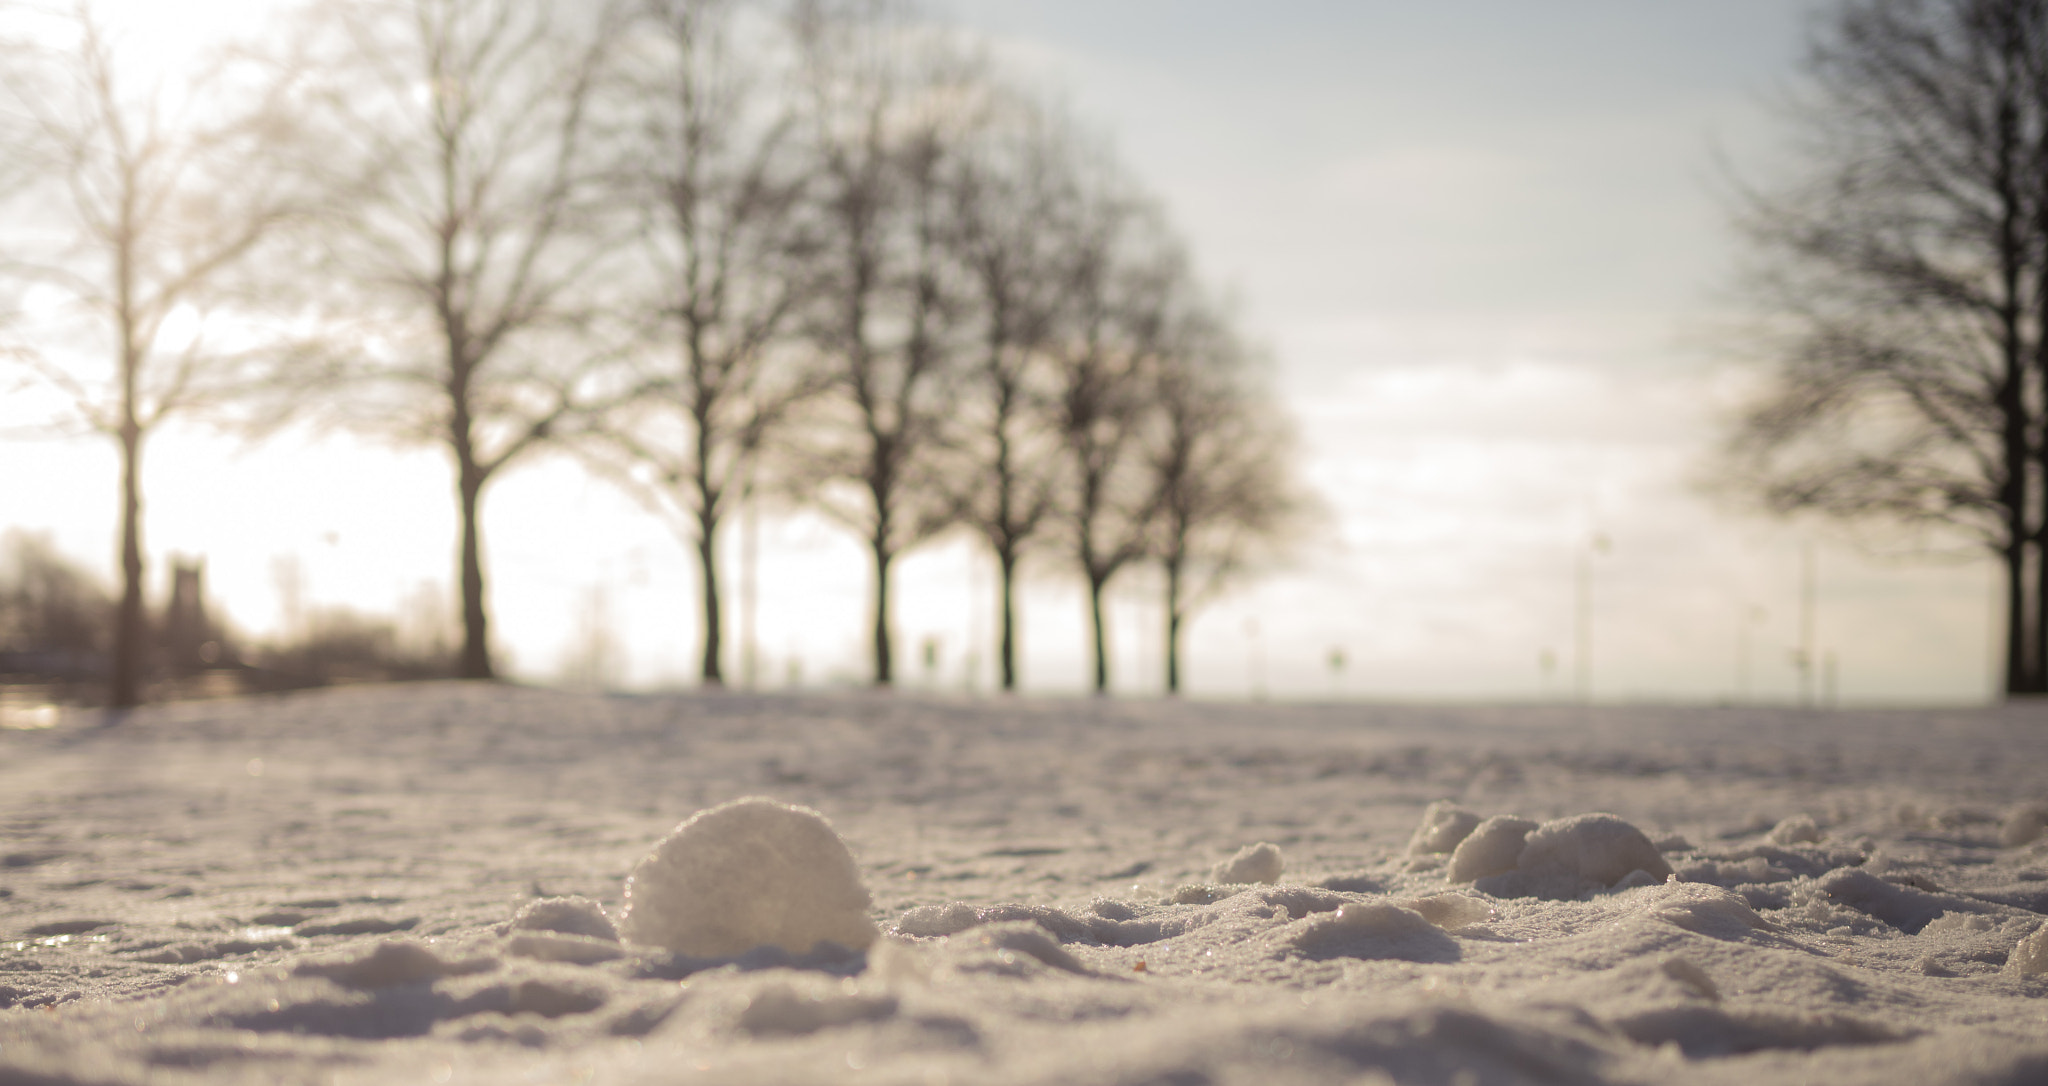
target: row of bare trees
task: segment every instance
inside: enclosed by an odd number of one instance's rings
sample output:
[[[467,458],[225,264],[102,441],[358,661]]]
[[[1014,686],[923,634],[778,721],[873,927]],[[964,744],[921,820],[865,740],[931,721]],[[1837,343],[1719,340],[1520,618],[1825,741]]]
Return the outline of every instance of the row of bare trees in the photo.
[[[12,195],[4,258],[22,302],[13,337],[30,364],[123,451],[121,630],[141,629],[140,459],[147,435],[174,414],[196,412],[260,430],[302,417],[449,451],[460,518],[461,675],[492,675],[479,507],[491,482],[544,447],[568,448],[669,516],[701,565],[704,682],[722,681],[719,528],[740,498],[757,491],[824,511],[861,536],[873,559],[873,680],[891,682],[890,581],[898,556],[943,532],[967,530],[986,541],[1001,572],[1003,687],[1016,687],[1015,584],[1026,557],[1079,571],[1089,588],[1097,690],[1108,684],[1101,597],[1119,571],[1152,560],[1167,570],[1168,688],[1177,690],[1179,630],[1191,608],[1293,524],[1303,504],[1289,481],[1287,431],[1258,380],[1258,368],[1153,206],[1105,151],[1013,86],[946,30],[881,0],[800,0],[783,8],[737,0],[625,0],[596,8],[545,0],[352,0],[306,7],[275,40],[224,55],[198,79],[133,79],[88,5],[34,18],[6,46],[7,138],[40,156]],[[114,702],[138,698],[140,653],[125,633],[115,638]]]
[[[1814,24],[1807,64],[1811,81],[1793,116],[1802,137],[1803,173],[1746,199],[1747,228],[1757,256],[1750,281],[1776,319],[1763,340],[1775,351],[1775,378],[1730,443],[1740,481],[1774,508],[1932,529],[1934,543],[1961,536],[1994,555],[2005,571],[2005,691],[2048,692],[2048,304],[2048,0],[1847,0]]]

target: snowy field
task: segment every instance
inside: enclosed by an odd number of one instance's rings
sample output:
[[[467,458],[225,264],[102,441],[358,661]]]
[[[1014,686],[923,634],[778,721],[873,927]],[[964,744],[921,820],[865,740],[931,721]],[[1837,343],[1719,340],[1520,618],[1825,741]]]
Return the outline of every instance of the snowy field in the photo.
[[[0,1084],[115,1083],[1449,1083],[2048,1083],[2048,706],[1893,712],[1615,708],[1320,707],[1067,701],[954,701],[868,694],[611,698],[446,683],[151,707],[113,724],[75,713],[48,729],[0,732]],[[851,854],[802,811],[749,803],[710,812],[642,859],[693,813],[751,795],[819,811]]]

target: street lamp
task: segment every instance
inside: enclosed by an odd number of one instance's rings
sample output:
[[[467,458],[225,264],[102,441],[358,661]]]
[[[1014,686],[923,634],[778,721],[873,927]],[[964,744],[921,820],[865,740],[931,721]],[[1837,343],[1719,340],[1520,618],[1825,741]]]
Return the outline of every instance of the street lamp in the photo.
[[[1575,640],[1574,671],[1576,700],[1582,704],[1590,704],[1592,693],[1592,564],[1595,556],[1608,554],[1612,548],[1611,540],[1603,533],[1595,532],[1577,556],[1575,571]]]
[[[1750,633],[1752,626],[1768,619],[1768,610],[1762,606],[1745,604],[1738,617],[1737,646],[1736,702],[1747,702],[1751,700]]]

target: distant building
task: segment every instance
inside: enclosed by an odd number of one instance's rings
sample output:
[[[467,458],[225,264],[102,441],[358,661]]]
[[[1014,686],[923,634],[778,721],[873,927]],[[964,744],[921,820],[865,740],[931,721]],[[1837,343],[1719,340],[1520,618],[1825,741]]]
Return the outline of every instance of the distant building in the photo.
[[[221,634],[207,616],[204,595],[204,561],[172,558],[172,587],[162,630],[164,662],[173,674],[191,674],[222,664],[224,656]]]

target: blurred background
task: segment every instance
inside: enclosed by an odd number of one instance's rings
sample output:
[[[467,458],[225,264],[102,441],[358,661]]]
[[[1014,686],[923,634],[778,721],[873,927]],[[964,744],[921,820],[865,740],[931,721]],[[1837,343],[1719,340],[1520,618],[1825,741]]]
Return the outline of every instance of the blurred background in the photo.
[[[1284,484],[1296,501],[1186,621],[1180,675],[1187,694],[1217,698],[1978,703],[1999,691],[2000,580],[1977,551],[1763,515],[1714,490],[1718,449],[1766,374],[1746,339],[1733,192],[1783,177],[1794,135],[1777,106],[1794,90],[1813,4],[1758,0],[1702,5],[1119,2],[956,0],[912,19],[950,25],[953,44],[1074,133],[1086,176],[1107,156],[1176,240],[1207,317],[1228,325],[1234,372],[1293,429]],[[167,416],[141,457],[147,607],[168,624],[176,563],[202,564],[205,613],[250,659],[354,624],[381,629],[385,656],[444,663],[462,644],[455,473],[448,448],[317,412],[266,417]],[[484,491],[479,525],[496,673],[588,688],[660,690],[702,681],[703,626],[695,544],[616,479],[618,462],[563,440],[522,452]],[[871,549],[844,519],[766,484],[744,501],[734,492],[717,539],[725,597],[722,677],[736,687],[864,685],[874,680]],[[46,380],[0,385],[0,522],[119,595],[119,458],[107,435],[46,432],[75,399]],[[987,692],[998,688],[997,564],[985,539],[958,527],[907,543],[893,571],[893,682],[904,688]],[[1019,566],[1017,678],[1026,693],[1082,693],[1094,680],[1086,581],[1054,529]],[[92,8],[141,86],[279,14],[258,0],[177,6],[102,1]],[[1119,569],[1104,588],[1108,690],[1154,695],[1165,689],[1165,573],[1146,556]],[[45,362],[60,370],[78,341],[43,339]],[[332,301],[296,299],[287,308],[300,327]],[[31,319],[47,299],[25,287],[10,296]],[[791,424],[812,434],[836,424],[822,414]],[[340,383],[299,394],[341,399]]]

